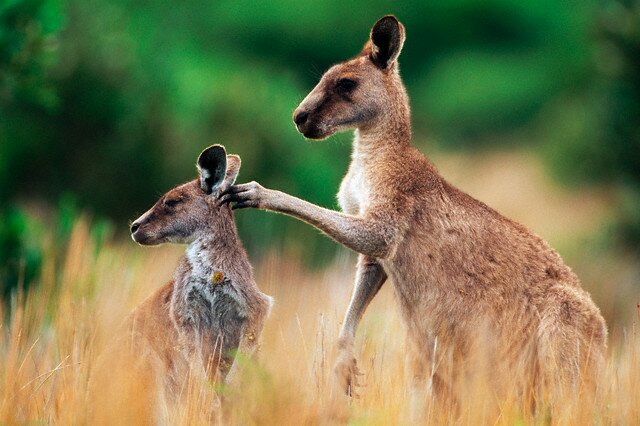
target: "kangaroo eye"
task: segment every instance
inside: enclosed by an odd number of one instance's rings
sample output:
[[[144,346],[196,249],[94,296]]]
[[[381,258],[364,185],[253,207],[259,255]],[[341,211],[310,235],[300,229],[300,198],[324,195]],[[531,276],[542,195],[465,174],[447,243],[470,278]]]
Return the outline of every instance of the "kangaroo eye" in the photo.
[[[357,82],[353,80],[346,78],[342,78],[344,79],[339,79],[336,84],[336,88],[340,91],[345,92],[349,92],[356,88],[357,84]]]
[[[164,205],[168,207],[173,207],[182,202],[183,201],[181,198],[177,198],[175,199],[167,199],[164,201]]]

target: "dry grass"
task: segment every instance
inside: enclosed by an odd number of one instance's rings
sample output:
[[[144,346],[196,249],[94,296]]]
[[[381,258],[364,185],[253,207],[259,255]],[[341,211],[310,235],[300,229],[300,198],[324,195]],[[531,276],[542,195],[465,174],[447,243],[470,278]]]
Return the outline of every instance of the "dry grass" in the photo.
[[[79,221],[75,229],[63,261],[49,253],[39,283],[13,303],[13,310],[0,314],[0,424],[28,423],[84,424],[88,423],[117,424],[151,423],[155,408],[149,403],[151,379],[131,368],[137,359],[120,359],[99,375],[96,361],[113,339],[114,331],[132,309],[170,278],[183,247],[140,248],[129,241],[116,241],[96,249],[85,221]],[[339,325],[350,296],[355,258],[345,253],[329,268],[314,275],[302,269],[294,258],[280,254],[265,258],[256,268],[256,278],[262,290],[277,300],[266,327],[258,361],[240,359],[244,374],[238,388],[218,390],[227,397],[227,424],[409,424],[410,389],[405,358],[405,335],[390,285],[385,286],[369,308],[360,327],[357,349],[366,384],[359,399],[347,400],[336,387],[331,373]],[[589,402],[568,393],[551,416],[547,410],[538,410],[536,419],[524,417],[516,405],[493,395],[483,380],[469,380],[464,384],[456,411],[437,406],[430,397],[425,400],[430,423],[489,424],[640,424],[640,317],[637,264],[616,254],[593,252],[583,249],[584,236],[603,226],[611,212],[606,194],[563,190],[548,183],[538,163],[523,153],[472,156],[441,155],[435,160],[454,183],[548,238],[554,246],[561,246],[608,321],[611,336],[606,373],[599,399]],[[164,414],[168,424],[210,424],[211,387],[194,377],[180,402]],[[490,366],[481,366],[477,379],[495,373]],[[96,391],[88,396],[88,377],[92,376]]]
[[[79,222],[72,236],[66,262],[58,264],[51,260],[47,263],[39,286],[15,302],[9,320],[3,323],[0,350],[0,424],[39,422],[63,424],[89,423],[98,412],[102,423],[149,423],[153,409],[148,402],[149,385],[129,367],[114,367],[96,383],[98,391],[91,399],[87,397],[88,380],[97,358],[112,338],[113,332],[128,312],[169,277],[181,251],[178,247],[143,249],[128,243],[111,243],[97,252],[88,233],[86,222]],[[353,259],[346,256],[321,273],[313,276],[297,267],[294,260],[283,261],[275,256],[263,261],[256,269],[256,276],[264,292],[275,296],[276,303],[263,337],[263,344],[258,361],[241,360],[245,376],[237,389],[221,389],[228,401],[227,421],[233,424],[310,424],[323,423],[404,424],[409,422],[409,388],[404,364],[405,336],[390,286],[386,286],[370,308],[360,329],[359,360],[366,379],[360,398],[350,401],[337,390],[331,374],[334,347],[341,318],[349,297]],[[536,419],[525,419],[515,406],[495,398],[481,385],[470,382],[455,412],[430,408],[431,422],[457,421],[464,424],[510,424],[526,422],[636,424],[640,423],[640,339],[636,325],[631,324],[624,333],[616,331],[611,346],[606,379],[601,398],[595,403],[585,406],[569,395],[555,418],[543,411]],[[208,385],[194,380],[181,403],[171,408],[167,418],[171,424],[196,424],[208,422]]]

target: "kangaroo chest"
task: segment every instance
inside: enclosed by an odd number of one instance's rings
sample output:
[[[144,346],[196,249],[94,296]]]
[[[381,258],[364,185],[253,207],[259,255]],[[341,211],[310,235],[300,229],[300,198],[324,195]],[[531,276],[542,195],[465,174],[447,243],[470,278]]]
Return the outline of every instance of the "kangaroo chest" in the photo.
[[[216,282],[215,273],[213,278],[192,277],[184,283],[183,287],[175,293],[173,307],[173,318],[178,331],[180,344],[185,352],[189,357],[195,356],[205,365],[219,365],[223,376],[233,362],[232,353],[238,348],[247,317],[246,312],[246,303],[230,280],[223,278]]]
[[[188,272],[176,279],[176,288],[173,295],[172,306],[172,316],[179,335],[180,345],[187,355],[199,357],[205,366],[221,356],[223,360],[215,361],[222,367],[229,367],[233,361],[231,355],[238,347],[247,318],[248,307],[246,299],[235,283],[234,278],[212,264],[200,246],[194,244],[187,251]]]
[[[185,325],[189,325],[202,333],[216,333],[226,331],[231,324],[237,322],[243,322],[246,318],[246,303],[228,278],[216,278],[214,273],[212,278],[190,278],[178,295],[179,300],[175,301]]]
[[[357,167],[352,164],[348,172],[341,183],[338,195],[338,201],[341,208],[345,213],[356,215],[360,215],[365,212],[369,204],[370,192],[369,184],[364,171],[361,167]]]

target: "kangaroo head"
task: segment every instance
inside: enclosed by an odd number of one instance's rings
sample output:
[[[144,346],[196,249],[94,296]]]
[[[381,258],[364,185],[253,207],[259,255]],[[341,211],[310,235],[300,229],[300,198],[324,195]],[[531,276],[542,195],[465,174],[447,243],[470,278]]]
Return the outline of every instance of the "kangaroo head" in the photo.
[[[160,198],[153,207],[131,224],[131,234],[134,241],[143,245],[155,245],[167,242],[188,244],[196,239],[199,235],[210,232],[217,219],[230,214],[229,206],[218,206],[217,195],[234,183],[240,168],[240,157],[236,155],[227,155],[224,147],[220,145],[214,145],[205,149],[200,155],[197,162],[198,178],[172,189]]]
[[[399,76],[397,61],[405,39],[405,28],[395,17],[390,15],[379,19],[371,29],[370,38],[359,55],[354,58],[333,66],[323,75],[320,81],[293,113],[293,118],[298,130],[310,139],[323,139],[338,131],[356,128],[365,128],[386,115],[389,111],[404,106],[406,94]]]

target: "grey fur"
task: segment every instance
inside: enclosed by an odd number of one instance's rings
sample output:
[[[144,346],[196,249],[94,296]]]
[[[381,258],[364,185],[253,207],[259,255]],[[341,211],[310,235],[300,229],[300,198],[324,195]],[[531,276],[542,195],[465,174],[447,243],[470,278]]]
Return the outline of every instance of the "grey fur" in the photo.
[[[177,389],[184,379],[186,366],[200,367],[209,379],[216,382],[232,382],[237,370],[234,360],[237,352],[251,357],[259,345],[259,338],[273,300],[261,292],[255,282],[249,261],[238,235],[231,207],[218,205],[217,195],[234,183],[240,168],[240,157],[233,155],[224,156],[224,147],[215,145],[203,151],[197,164],[201,177],[173,189],[166,194],[147,212],[132,224],[132,239],[142,245],[153,245],[169,242],[189,244],[176,270],[173,281],[160,289],[135,310],[130,321],[131,335],[146,343],[146,349],[150,349],[163,363],[167,374],[166,382],[170,391]],[[179,200],[168,205],[165,200]]]

